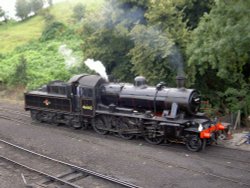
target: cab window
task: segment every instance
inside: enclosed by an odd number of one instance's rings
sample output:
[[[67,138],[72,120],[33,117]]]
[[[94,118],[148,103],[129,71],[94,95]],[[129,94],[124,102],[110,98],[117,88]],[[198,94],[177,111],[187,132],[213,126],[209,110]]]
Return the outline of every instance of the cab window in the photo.
[[[89,88],[81,88],[80,93],[81,96],[86,97],[92,98],[93,96],[93,90]]]

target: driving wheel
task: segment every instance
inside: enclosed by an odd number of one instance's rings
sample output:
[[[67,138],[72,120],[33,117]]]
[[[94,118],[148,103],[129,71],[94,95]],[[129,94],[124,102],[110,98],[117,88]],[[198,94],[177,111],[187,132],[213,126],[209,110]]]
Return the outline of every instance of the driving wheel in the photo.
[[[95,117],[97,118],[93,119],[92,124],[93,128],[95,131],[96,132],[99,134],[104,135],[108,133],[110,131],[106,130],[108,129],[107,123],[106,125],[105,119],[101,116],[99,117]]]

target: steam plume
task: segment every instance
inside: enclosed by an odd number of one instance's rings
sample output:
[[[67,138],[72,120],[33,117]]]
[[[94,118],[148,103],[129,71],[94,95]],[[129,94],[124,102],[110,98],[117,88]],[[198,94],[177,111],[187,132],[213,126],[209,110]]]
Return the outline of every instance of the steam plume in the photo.
[[[107,80],[108,80],[108,75],[107,77],[106,69],[102,63],[101,61],[96,61],[92,59],[88,59],[84,62],[85,64],[85,65],[89,67],[89,69],[93,70],[99,74],[101,74],[99,75]]]
[[[172,65],[177,71],[177,75],[180,76],[185,76],[184,69],[183,57],[179,49],[177,48],[179,47],[173,46],[171,50],[171,53],[169,57],[170,62]]]
[[[65,60],[65,63],[67,67],[70,67],[76,64],[77,60],[76,59],[73,55],[73,54],[72,50],[68,48],[66,44],[64,44],[60,46],[58,50],[59,53],[62,54]]]

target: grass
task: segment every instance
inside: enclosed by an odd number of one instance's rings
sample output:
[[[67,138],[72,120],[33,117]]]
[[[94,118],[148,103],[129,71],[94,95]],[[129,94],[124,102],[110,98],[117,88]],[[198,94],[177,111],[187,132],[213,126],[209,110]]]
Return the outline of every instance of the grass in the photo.
[[[65,2],[59,3],[55,6],[50,9],[50,11],[55,17],[58,21],[69,24],[73,24],[72,13],[73,15],[73,10],[74,6],[78,3],[81,3],[86,6],[87,11],[92,11],[97,9],[103,4],[104,0],[65,0]]]
[[[5,53],[11,51],[17,46],[24,44],[29,41],[33,39],[39,38],[41,34],[41,32],[44,26],[44,22],[41,16],[37,16],[29,19],[25,21],[21,22],[3,25],[0,28],[0,53]]]
[[[13,23],[6,24],[0,25],[0,53],[5,53],[10,52],[16,48],[16,47],[26,43],[31,40],[36,39],[40,37],[44,27],[44,21],[42,16],[38,15],[21,22]],[[91,11],[96,9],[101,6],[101,4],[105,1],[103,0],[65,0],[65,2],[63,2],[56,4],[52,7],[50,9],[50,13],[54,15],[56,19],[57,20],[66,24],[73,24],[73,21],[71,17],[73,13],[73,8],[76,4],[80,2],[85,5],[86,5],[88,11]]]

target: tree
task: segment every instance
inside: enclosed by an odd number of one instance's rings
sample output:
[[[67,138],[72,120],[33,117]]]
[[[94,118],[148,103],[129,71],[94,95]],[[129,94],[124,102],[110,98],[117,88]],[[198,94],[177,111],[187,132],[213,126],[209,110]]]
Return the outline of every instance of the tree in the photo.
[[[169,33],[175,41],[176,44],[180,47],[184,48],[185,46],[186,41],[188,33],[186,26],[186,22],[184,21],[183,20],[183,8],[186,4],[185,5],[185,0],[175,1],[177,0],[157,0],[159,1],[154,1],[150,4],[148,12],[146,14],[147,19],[149,20],[149,24],[152,25],[156,25],[162,30]]]
[[[151,27],[156,28],[159,33],[155,36],[150,37],[155,40],[145,45],[145,42],[151,40],[147,39],[142,43],[145,49],[140,53],[140,47],[134,47],[138,50],[133,49],[132,51],[134,55],[137,59],[135,63],[135,58],[132,57],[132,61],[142,68],[145,67],[150,67],[152,63],[146,59],[143,61],[138,60],[138,54],[141,54],[141,57],[145,57],[149,54],[151,54],[154,60],[150,59],[156,67],[156,69],[160,70],[162,76],[158,76],[158,71],[149,71],[150,77],[155,78],[162,78],[165,82],[174,84],[175,75],[181,75],[185,74],[188,78],[190,73],[186,64],[186,47],[189,41],[190,37],[191,30],[196,27],[197,23],[202,15],[209,10],[212,0],[198,1],[200,0],[159,0],[155,1],[151,0],[149,4],[145,16],[147,19],[147,27],[146,29]],[[157,48],[155,53],[163,52],[162,49],[167,48],[168,55],[160,56],[153,55],[149,51],[153,52],[154,51],[151,47],[152,43],[159,44],[154,47]],[[172,44],[171,48],[166,44]],[[164,68],[162,67],[163,63],[165,65]],[[141,32],[142,35],[145,32]],[[146,72],[146,69],[143,71]],[[166,42],[159,42],[164,41]]]
[[[36,14],[39,10],[43,8],[44,4],[43,0],[30,0],[31,11],[32,11]]]
[[[185,6],[180,8],[183,9],[183,18],[187,23],[188,28],[191,29],[192,29],[196,28],[200,20],[200,19],[204,14],[205,13],[209,13],[213,5],[215,0],[201,0],[203,1],[197,0],[185,0],[186,2]]]
[[[55,20],[55,19],[54,15],[50,13],[50,9],[43,9],[40,13],[40,15],[42,15],[45,21],[45,24],[48,25],[54,22]]]
[[[93,34],[92,31],[88,33],[87,30],[93,30],[92,25],[86,26],[85,24],[84,29],[86,31],[84,35],[86,39],[84,42],[83,50],[86,58],[92,58],[96,60],[99,60],[104,63],[108,74],[112,74],[115,78],[121,81],[132,81],[133,75],[131,72],[131,68],[132,66],[127,55],[128,52],[131,47],[132,43],[128,36],[127,32],[124,28],[116,29],[112,29],[104,28],[96,30]]]
[[[145,76],[151,84],[156,84],[163,80],[168,82],[173,81],[173,72],[174,74],[173,68],[171,65],[171,60],[170,58],[172,53],[174,43],[173,42],[166,33],[164,33],[157,27],[152,26],[148,27],[141,25],[137,25],[139,26],[135,26],[131,33],[131,36],[134,42],[134,48],[131,49],[129,54],[131,57],[131,61],[134,65],[133,70],[138,74]]]
[[[5,16],[5,12],[0,5],[0,18],[4,17]]]
[[[3,22],[7,22],[8,21],[8,17],[5,12],[0,5],[0,24],[3,20]]]
[[[120,71],[119,77],[130,79],[128,75],[130,67],[135,75],[141,74],[147,77],[152,84],[162,80],[172,84],[177,73],[182,75],[185,67],[184,63],[186,58],[185,50],[190,37],[190,27],[195,27],[199,19],[205,12],[210,10],[208,7],[211,0],[205,0],[204,4],[196,0],[133,0],[108,0],[109,4],[104,9],[100,17],[92,16],[94,20],[92,21],[88,19],[85,23],[84,30],[85,48],[85,54],[90,55],[94,58],[95,56],[101,58],[105,57],[105,64],[110,74],[118,71],[118,69],[126,67],[126,71]],[[114,38],[118,39],[121,37],[121,41],[128,45],[126,48],[110,42]]]
[[[224,106],[232,110],[236,109],[231,107],[236,105],[237,101],[246,101],[241,103],[241,108],[246,108],[245,105],[250,106],[249,100],[246,100],[246,96],[245,93],[249,93],[250,73],[249,74],[250,64],[250,55],[249,51],[250,47],[250,35],[249,16],[250,2],[241,0],[237,1],[231,0],[227,1],[217,0],[209,14],[205,14],[201,20],[198,26],[194,31],[190,42],[187,47],[188,63],[189,66],[192,71],[192,76],[193,80],[199,83],[198,87],[205,93],[214,96],[217,94],[219,100],[214,100],[214,102]],[[235,92],[234,88],[239,91],[240,92]],[[212,78],[214,82],[210,82]],[[235,100],[232,99],[234,96]],[[203,87],[207,85],[208,87]]]
[[[53,0],[48,0],[48,2],[49,6],[53,6]]]
[[[63,23],[56,21],[52,21],[54,22],[47,22],[40,38],[41,41],[45,41],[54,39],[63,35],[63,34],[67,29],[67,28]]]
[[[73,17],[76,21],[80,21],[84,18],[85,12],[86,10],[84,9],[86,9],[84,5],[81,3],[79,3],[75,5],[73,9]]]
[[[83,34],[84,42],[83,50],[86,58],[93,58],[102,61],[106,67],[108,74],[112,74],[116,78],[122,81],[131,81],[134,77],[133,72],[131,72],[132,65],[130,61],[130,57],[127,55],[132,47],[134,43],[131,39],[129,34],[133,27],[138,24],[145,23],[144,15],[145,11],[144,6],[138,6],[137,1],[130,0],[122,0],[118,1],[114,0],[109,0],[108,3],[103,9],[102,14],[99,13],[95,15],[92,15],[87,19],[84,22]]]
[[[22,20],[26,19],[31,11],[31,7],[29,2],[26,0],[17,0],[15,5],[16,11],[16,16],[20,18],[22,19],[20,20]]]
[[[141,74],[147,77],[149,81],[153,84],[159,83],[160,81],[164,81],[168,83],[168,85],[174,85],[175,81],[176,74],[183,75],[184,73],[184,61],[183,56],[185,57],[183,52],[185,48],[189,34],[185,21],[183,21],[183,12],[176,7],[184,6],[184,1],[179,1],[177,2],[173,0],[159,0],[157,1],[151,1],[145,14],[146,20],[145,25],[137,25],[132,29],[131,36],[134,42],[134,48],[130,50],[129,54],[132,62],[134,66],[133,69],[137,74]]]

